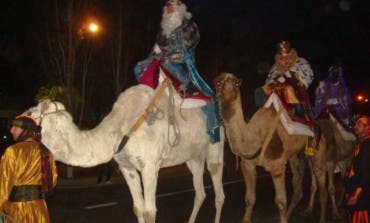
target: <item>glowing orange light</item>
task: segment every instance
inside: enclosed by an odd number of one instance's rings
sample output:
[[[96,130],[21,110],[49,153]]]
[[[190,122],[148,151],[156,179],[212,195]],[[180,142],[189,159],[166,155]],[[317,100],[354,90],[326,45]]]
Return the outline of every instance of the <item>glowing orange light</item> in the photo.
[[[99,26],[97,24],[93,23],[92,22],[89,26],[89,30],[94,33],[98,32],[99,28]]]
[[[357,98],[358,101],[363,101],[364,100],[364,96],[362,95],[358,95]]]
[[[367,103],[369,100],[367,97],[361,94],[358,94],[356,97],[356,101],[360,103]]]

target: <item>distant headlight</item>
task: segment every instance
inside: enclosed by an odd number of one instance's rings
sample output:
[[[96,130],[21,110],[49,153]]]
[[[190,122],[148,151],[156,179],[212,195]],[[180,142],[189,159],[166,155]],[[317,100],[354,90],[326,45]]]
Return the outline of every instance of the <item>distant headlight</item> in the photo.
[[[7,135],[3,135],[3,139],[7,139],[8,138]]]

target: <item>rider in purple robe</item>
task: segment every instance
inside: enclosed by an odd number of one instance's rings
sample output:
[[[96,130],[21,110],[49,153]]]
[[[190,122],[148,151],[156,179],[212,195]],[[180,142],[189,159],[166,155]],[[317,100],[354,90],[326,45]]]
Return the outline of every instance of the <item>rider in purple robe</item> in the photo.
[[[343,123],[346,127],[350,127],[352,124],[352,117],[351,110],[352,108],[351,103],[352,103],[350,91],[344,81],[343,75],[343,71],[342,67],[338,66],[333,66],[329,68],[329,75],[325,80],[321,81],[316,89],[315,96],[315,105],[313,109],[315,119],[321,118],[325,118],[328,114],[330,112]]]

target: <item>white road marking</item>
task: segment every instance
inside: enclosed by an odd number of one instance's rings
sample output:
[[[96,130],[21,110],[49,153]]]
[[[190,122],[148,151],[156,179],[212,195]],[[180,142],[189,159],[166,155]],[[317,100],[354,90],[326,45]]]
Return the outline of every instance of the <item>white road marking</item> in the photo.
[[[192,189],[189,189],[178,191],[167,193],[158,194],[156,197],[159,198],[171,196],[194,191],[193,187]],[[243,182],[245,181],[243,179],[239,179],[239,180],[230,181],[228,182],[224,182],[223,185],[229,185],[238,183]],[[212,185],[208,185],[203,188],[208,189],[209,189],[213,187]]]
[[[107,202],[109,203],[104,203],[93,205],[85,206],[85,209],[89,210],[99,208],[110,206],[113,206],[118,204],[118,202]]]
[[[193,187],[192,189],[188,189],[172,192],[168,193],[164,193],[156,195],[157,198],[167,197],[185,193],[192,192],[194,191]],[[110,206],[113,206],[118,204],[118,202],[107,202],[109,203],[104,203],[93,205],[85,206],[85,209],[89,210],[99,208]],[[223,183],[224,187],[226,185],[230,185],[239,183],[244,182],[244,179],[239,179],[235,180],[226,182]],[[213,187],[212,185],[207,185],[203,188],[208,189],[209,189]],[[258,178],[265,177],[269,175],[267,174],[263,175],[258,176]]]

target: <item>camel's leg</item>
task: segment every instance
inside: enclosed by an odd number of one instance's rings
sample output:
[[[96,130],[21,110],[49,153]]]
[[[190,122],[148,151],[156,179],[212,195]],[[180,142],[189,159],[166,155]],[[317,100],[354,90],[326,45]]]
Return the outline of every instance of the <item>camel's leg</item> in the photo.
[[[328,170],[328,190],[331,201],[332,207],[332,218],[335,219],[340,219],[341,217],[339,213],[337,205],[335,196],[336,192],[336,189],[334,183],[334,172],[336,167],[335,163],[331,162],[329,162],[327,166]]]
[[[145,201],[145,209],[144,214],[145,222],[148,223],[155,223],[156,219],[156,211],[157,213],[156,204],[156,192],[158,176],[159,166],[147,165],[146,165],[141,172],[143,185]]]
[[[320,195],[320,219],[319,223],[325,223],[326,221],[326,210],[327,198],[326,179],[326,171],[324,171],[320,169],[315,169],[315,174],[318,184]]]
[[[289,161],[290,166],[292,173],[292,181],[293,193],[291,201],[288,208],[287,214],[287,218],[289,219],[295,208],[303,197],[302,185],[304,176],[305,166],[304,160],[299,158],[296,154]]]
[[[348,163],[346,162],[339,164],[340,170],[341,180],[343,181],[345,177],[347,169],[348,169]],[[344,198],[345,192],[344,187],[339,188],[341,189],[338,197],[339,197],[337,204],[338,205],[342,203]]]
[[[206,196],[204,186],[203,180],[204,168],[205,159],[204,158],[200,158],[198,159],[194,159],[187,162],[186,163],[193,176],[193,184],[195,191],[195,195],[192,213],[188,221],[188,223],[194,223],[197,215],[204,200]]]
[[[256,172],[256,168],[255,163],[252,162],[254,161],[248,161],[243,159],[241,163],[242,164],[241,166],[246,186],[245,202],[246,204],[245,210],[245,214],[243,219],[243,223],[251,223],[251,218],[256,199]]]
[[[127,183],[132,196],[134,206],[134,210],[133,210],[138,219],[138,223],[145,223],[143,212],[144,212],[144,199],[142,195],[142,189],[141,185],[140,176],[135,168],[128,168],[120,167],[120,169]]]
[[[286,194],[285,175],[285,165],[278,169],[280,170],[278,170],[273,172],[271,172],[272,177],[275,188],[275,202],[278,208],[280,215],[280,223],[287,223],[287,199]]]
[[[310,159],[308,163],[310,172],[311,180],[310,197],[307,208],[305,210],[303,213],[305,215],[311,215],[313,210],[314,203],[314,199],[317,191],[317,180],[315,176],[311,160]]]
[[[223,187],[222,181],[223,173],[223,146],[222,145],[217,152],[217,148],[211,148],[209,154],[207,158],[207,168],[210,173],[212,180],[215,196],[215,206],[216,210],[215,223],[219,223],[220,221],[221,213],[224,202],[225,197]]]
[[[319,189],[320,195],[320,218],[319,223],[325,223],[326,221],[326,212],[327,198],[326,177],[327,172],[326,157],[326,143],[324,138],[322,137],[321,141],[320,139],[319,149],[317,153],[312,159],[312,165]]]

